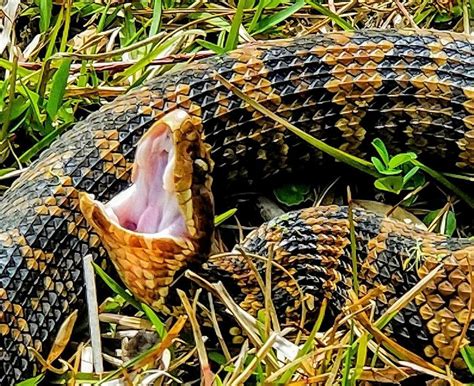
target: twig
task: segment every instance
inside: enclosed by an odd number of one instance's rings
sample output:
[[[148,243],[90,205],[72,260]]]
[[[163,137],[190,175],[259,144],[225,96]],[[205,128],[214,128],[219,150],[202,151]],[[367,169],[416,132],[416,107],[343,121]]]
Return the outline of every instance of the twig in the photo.
[[[212,386],[213,382],[214,375],[211,371],[205,347],[203,343],[203,339],[202,335],[196,315],[195,301],[192,307],[190,303],[184,292],[181,290],[177,290],[177,292],[185,309],[191,323],[192,329],[196,344],[198,355],[199,360],[201,365],[201,372],[204,386]],[[199,294],[200,290],[197,291],[196,300]]]
[[[414,30],[419,30],[419,28],[417,24],[416,24],[411,16],[405,7],[400,1],[401,0],[394,0],[397,6],[401,12],[409,22],[412,28],[416,29]]]
[[[265,343],[260,349],[250,363],[230,385],[233,386],[243,385],[246,380],[250,377],[253,371],[261,360],[266,357],[268,353],[271,349],[277,337],[277,333],[272,332],[268,339]]]
[[[88,308],[89,327],[91,339],[92,354],[95,372],[100,373],[104,372],[102,357],[102,349],[100,333],[100,328],[97,297],[97,292],[95,280],[94,269],[92,263],[92,255],[90,253],[84,257],[83,261],[85,288],[86,286],[86,297]]]

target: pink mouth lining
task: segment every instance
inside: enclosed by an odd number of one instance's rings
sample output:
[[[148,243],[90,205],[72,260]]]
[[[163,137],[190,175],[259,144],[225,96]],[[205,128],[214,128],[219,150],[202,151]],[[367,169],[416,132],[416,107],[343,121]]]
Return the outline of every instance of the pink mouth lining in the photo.
[[[175,148],[168,132],[164,131],[160,133],[147,133],[138,145],[135,159],[133,184],[128,188],[117,195],[105,205],[105,210],[110,219],[128,230],[139,233],[152,234],[156,237],[165,237],[169,236],[178,237],[184,236],[187,232],[184,219],[178,203],[174,185]]]

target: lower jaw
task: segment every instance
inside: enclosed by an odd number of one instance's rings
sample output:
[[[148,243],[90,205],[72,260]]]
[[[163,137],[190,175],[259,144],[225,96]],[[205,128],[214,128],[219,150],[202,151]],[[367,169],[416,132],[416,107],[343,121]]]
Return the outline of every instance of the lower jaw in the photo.
[[[169,312],[165,304],[165,300],[169,292],[169,288],[177,273],[185,268],[189,262],[195,259],[197,254],[197,244],[189,237],[177,236],[159,237],[127,230],[109,219],[104,205],[96,201],[89,195],[85,193],[80,193],[80,199],[81,209],[88,220],[98,234],[121,278],[124,283],[140,301],[147,303],[156,310]]]

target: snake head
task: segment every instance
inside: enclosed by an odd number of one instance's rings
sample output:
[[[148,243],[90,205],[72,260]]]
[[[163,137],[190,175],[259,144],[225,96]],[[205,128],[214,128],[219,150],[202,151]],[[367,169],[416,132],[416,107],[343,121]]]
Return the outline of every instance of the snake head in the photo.
[[[142,137],[137,146],[132,173],[132,185],[105,204],[95,200],[93,196],[81,191],[79,197],[81,211],[88,223],[98,234],[125,285],[133,292],[136,297],[158,310],[168,312],[165,301],[176,273],[191,263],[201,261],[209,253],[213,229],[213,197],[211,191],[212,178],[211,174],[213,165],[209,153],[209,147],[203,140],[200,122],[182,110],[174,110],[155,122]]]

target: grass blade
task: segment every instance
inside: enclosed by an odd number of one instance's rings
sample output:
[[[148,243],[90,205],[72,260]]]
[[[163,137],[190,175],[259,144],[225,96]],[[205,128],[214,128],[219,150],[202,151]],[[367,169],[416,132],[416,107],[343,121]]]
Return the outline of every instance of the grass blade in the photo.
[[[116,80],[117,83],[135,74],[143,69],[153,60],[157,57],[161,55],[165,55],[169,53],[175,49],[177,45],[181,44],[182,40],[188,36],[197,35],[202,35],[202,31],[198,30],[189,30],[177,34],[161,44],[159,44],[152,50],[146,55],[122,73]]]
[[[467,346],[462,347],[460,351],[464,360],[468,367],[470,372],[474,375],[474,347],[465,345]]]
[[[301,9],[305,4],[305,0],[297,0],[293,5],[269,16],[264,18],[256,24],[254,28],[256,30],[251,34],[254,35],[259,34],[264,32],[285,20]]]
[[[202,39],[196,39],[196,42],[202,46],[203,47],[216,53],[217,54],[221,55],[225,53],[226,51],[225,49],[218,45],[207,41]]]
[[[160,337],[162,339],[165,337],[166,333],[166,327],[165,325],[160,319],[153,309],[147,305],[143,303],[141,305],[144,312],[148,318],[152,323]]]
[[[351,31],[354,29],[351,24],[350,24],[343,19],[338,15],[334,13],[327,8],[322,5],[315,2],[311,0],[305,0],[305,2],[323,15],[328,17],[330,19],[341,28],[346,31]]]
[[[250,33],[254,32],[259,21],[262,13],[265,8],[268,4],[268,0],[259,0],[254,15],[248,28],[249,33]]]
[[[138,310],[143,312],[143,310],[139,302],[136,300],[113,279],[99,266],[95,263],[92,263],[96,272],[107,285],[111,288],[113,292],[119,295]]]
[[[215,216],[214,223],[215,226],[217,226],[224,222],[226,220],[231,217],[237,212],[237,208],[233,208],[219,215]]]
[[[229,34],[226,41],[225,50],[228,51],[236,48],[238,43],[239,31],[240,27],[242,23],[242,19],[245,5],[247,0],[239,0],[238,4],[237,9],[232,20],[231,27]]]
[[[220,74],[216,73],[214,75],[224,86],[230,90],[256,110],[267,116],[276,122],[280,124],[310,144],[316,148],[340,161],[345,163],[372,176],[379,177],[381,176],[375,169],[371,163],[343,151],[327,144],[295,126],[266,108],[256,101],[253,100],[224,78]]]
[[[26,380],[16,384],[16,386],[35,386],[40,385],[41,382],[45,376],[44,374],[41,374],[33,378],[30,378]]]
[[[162,9],[162,1],[160,0],[154,0],[153,5],[153,9],[152,22],[150,28],[149,35],[150,37],[156,35],[160,29],[161,25]]]
[[[43,149],[47,147],[51,143],[53,142],[55,138],[63,132],[64,128],[65,127],[61,127],[54,130],[48,134],[30,148],[23,153],[19,158],[20,162],[25,162],[29,161],[37,154]]]
[[[418,167],[434,179],[447,188],[453,192],[459,197],[465,201],[470,207],[474,209],[474,197],[467,193],[463,191],[450,181],[444,176],[440,173],[423,164],[417,160],[413,160],[412,163],[413,165]]]
[[[72,61],[70,58],[64,58],[61,64],[55,74],[54,73],[51,89],[50,97],[47,103],[46,110],[51,120],[54,120],[58,111],[61,106],[66,88],[68,79],[70,66]]]
[[[216,73],[214,75],[224,86],[230,90],[241,99],[248,103],[251,107],[265,115],[289,130],[316,148],[340,161],[365,173],[378,178],[383,177],[376,170],[372,163],[343,151],[327,144],[295,126],[266,108],[257,101],[253,100],[224,78],[220,74]],[[472,208],[474,208],[474,198],[460,189],[448,180],[441,174],[414,159],[413,165],[417,166],[447,188],[453,192],[466,202]]]
[[[40,20],[39,24],[40,28],[40,31],[43,33],[47,31],[50,26],[51,17],[52,13],[52,0],[40,0],[39,2]]]

